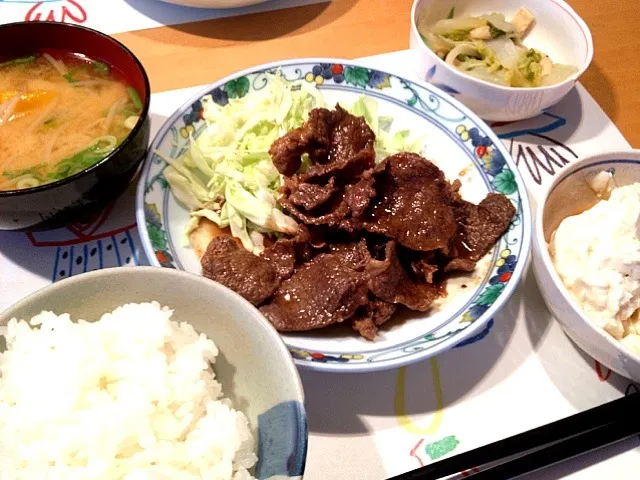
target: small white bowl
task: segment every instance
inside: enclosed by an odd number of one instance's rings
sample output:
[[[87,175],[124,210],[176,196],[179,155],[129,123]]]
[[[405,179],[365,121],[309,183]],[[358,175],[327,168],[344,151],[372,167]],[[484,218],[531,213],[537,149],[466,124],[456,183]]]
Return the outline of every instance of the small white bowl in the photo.
[[[411,15],[410,43],[415,55],[417,71],[420,78],[438,86],[461,101],[486,121],[515,121],[533,117],[560,101],[574,86],[578,79],[590,65],[593,57],[593,42],[590,30],[586,24],[566,2],[559,0],[519,0],[511,3],[498,0],[414,0]],[[455,7],[455,17],[493,13],[503,13],[507,19],[512,18],[520,7],[526,7],[536,16],[535,23],[523,41],[526,46],[535,48],[547,54],[553,62],[577,66],[578,72],[559,84],[534,88],[505,87],[471,77],[449,65],[441,59],[424,43],[417,29],[417,21],[425,16],[433,19],[433,23],[445,18],[452,7]]]
[[[589,355],[612,370],[635,381],[640,381],[640,357],[617,341],[610,335],[590,321],[565,287],[554,267],[548,248],[548,242],[553,232],[565,218],[582,212],[594,205],[598,199],[585,181],[603,170],[614,169],[616,182],[620,187],[640,181],[640,150],[604,153],[581,159],[573,164],[552,183],[538,206],[535,222],[533,249],[534,271],[544,300],[568,336]]]

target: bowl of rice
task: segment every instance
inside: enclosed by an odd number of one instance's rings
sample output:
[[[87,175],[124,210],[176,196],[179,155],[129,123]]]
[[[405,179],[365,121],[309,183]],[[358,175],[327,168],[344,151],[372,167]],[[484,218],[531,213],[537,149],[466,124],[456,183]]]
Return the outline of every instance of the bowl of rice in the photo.
[[[302,478],[307,450],[307,429],[303,390],[295,365],[279,335],[253,306],[229,289],[198,276],[174,270],[145,267],[107,269],[80,275],[44,288],[0,314],[0,480],[60,479],[71,480],[234,480]]]

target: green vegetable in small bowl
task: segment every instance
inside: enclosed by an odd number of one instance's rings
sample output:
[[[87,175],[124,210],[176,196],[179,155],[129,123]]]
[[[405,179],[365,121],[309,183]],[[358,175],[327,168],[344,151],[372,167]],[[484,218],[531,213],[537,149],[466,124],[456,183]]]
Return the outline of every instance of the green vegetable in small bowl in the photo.
[[[433,25],[428,25],[425,21],[418,22],[417,28],[423,40],[430,49],[449,64],[468,75],[491,83],[511,87],[536,87],[552,85],[562,82],[579,70],[573,66],[553,63],[549,57],[541,51],[526,47],[521,41],[536,19],[531,12],[523,6],[509,22],[500,13],[454,18],[454,8],[450,12],[448,18],[440,20]]]

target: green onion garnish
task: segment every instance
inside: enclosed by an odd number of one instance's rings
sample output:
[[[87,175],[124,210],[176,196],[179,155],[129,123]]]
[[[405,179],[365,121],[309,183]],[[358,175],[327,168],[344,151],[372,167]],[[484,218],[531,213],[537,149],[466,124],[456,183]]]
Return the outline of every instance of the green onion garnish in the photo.
[[[19,64],[25,64],[30,63],[36,60],[36,55],[14,59],[4,62],[0,63],[0,67]]]
[[[106,64],[102,62],[98,61],[94,61],[92,64],[92,67],[95,72],[100,74],[105,75],[109,74],[110,70],[109,66]]]
[[[127,92],[134,106],[138,109],[142,109],[143,105],[140,97],[137,91],[132,87],[128,87]]]
[[[68,73],[63,75],[63,76],[68,82],[69,83],[75,83],[79,80],[74,79],[73,76],[77,71],[77,69],[73,69],[68,72]]]

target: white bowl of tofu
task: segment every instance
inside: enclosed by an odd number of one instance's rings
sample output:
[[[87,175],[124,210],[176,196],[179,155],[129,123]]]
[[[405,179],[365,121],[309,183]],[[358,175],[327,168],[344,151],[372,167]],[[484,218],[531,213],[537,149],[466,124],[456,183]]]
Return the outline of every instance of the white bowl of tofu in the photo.
[[[635,223],[628,220],[634,213],[625,206],[630,204],[626,197],[612,195],[611,188],[631,188],[640,181],[640,150],[630,150],[601,153],[582,158],[568,166],[545,191],[543,198],[538,204],[533,234],[533,267],[543,299],[567,335],[585,352],[603,365],[623,376],[640,382],[640,309],[633,311],[639,297],[633,292],[639,275],[630,267],[636,268],[633,257],[637,250],[625,248],[624,243],[610,245],[611,238],[630,244],[635,240]],[[595,206],[605,214],[596,222]],[[620,235],[626,226],[633,235]],[[581,221],[584,226],[581,233],[575,228]],[[604,256],[600,252],[605,253],[606,263],[598,260]],[[604,249],[593,248],[598,243],[602,244]],[[589,209],[595,213],[584,216]],[[588,270],[595,281],[590,282]],[[616,287],[616,281],[625,288]],[[616,254],[622,259],[615,262]]]
[[[565,97],[591,63],[593,56],[593,40],[588,26],[567,3],[554,0],[521,0],[517,2],[504,2],[496,0],[415,0],[411,13],[410,43],[414,52],[416,69],[420,78],[439,87],[465,104],[486,121],[517,121],[536,116]]]

